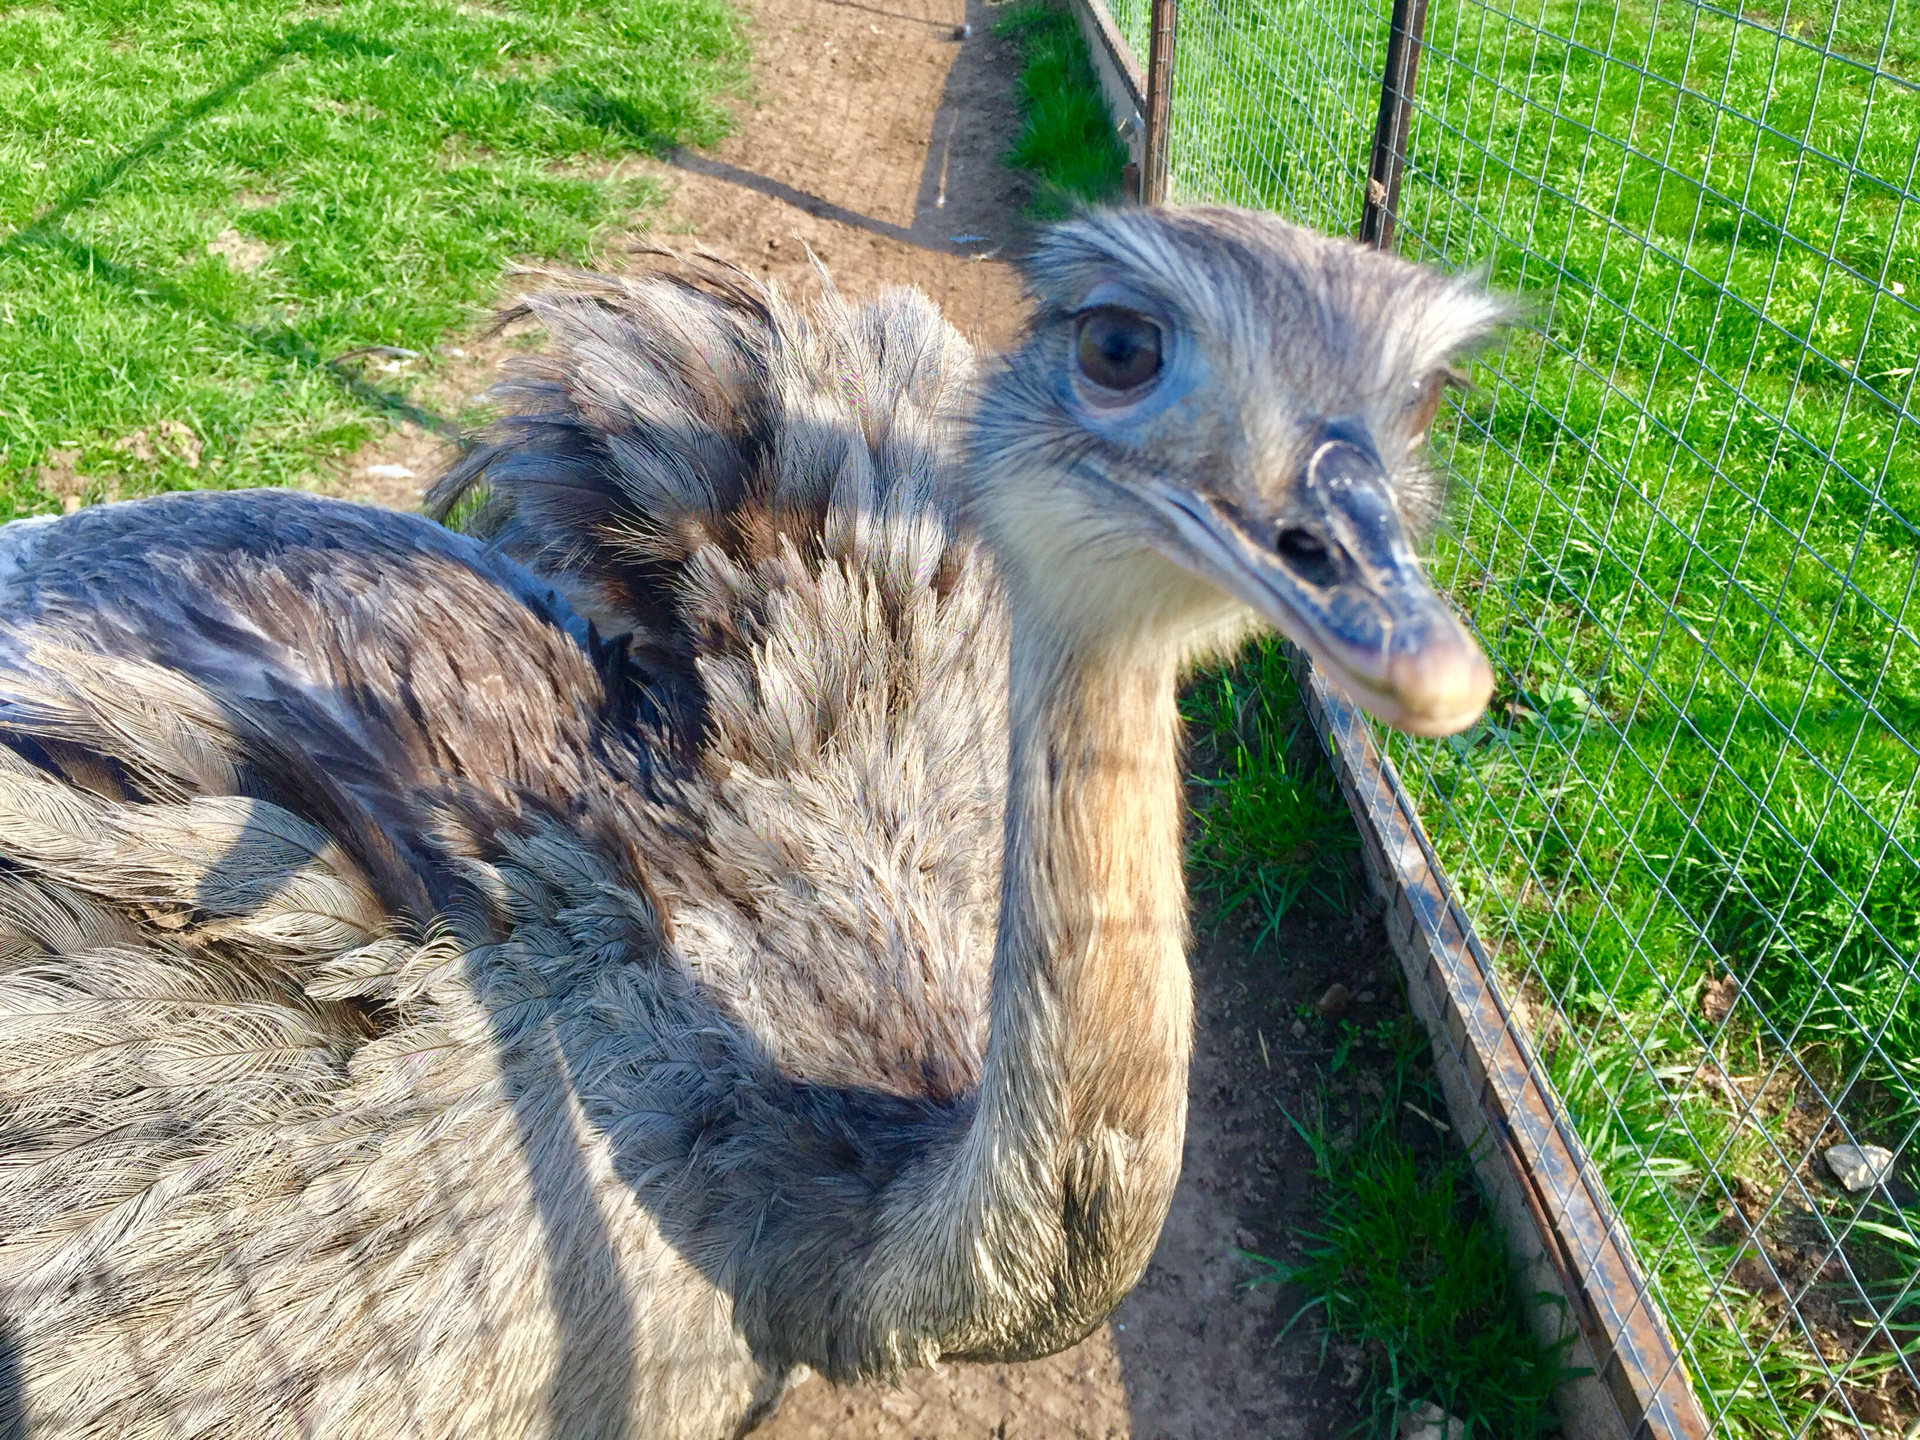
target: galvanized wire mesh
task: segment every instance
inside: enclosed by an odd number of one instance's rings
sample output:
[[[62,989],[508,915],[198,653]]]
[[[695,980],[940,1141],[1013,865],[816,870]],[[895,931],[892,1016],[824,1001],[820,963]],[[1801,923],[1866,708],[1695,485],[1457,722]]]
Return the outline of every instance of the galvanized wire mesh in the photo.
[[[1501,689],[1485,722],[1444,743],[1383,737],[1625,1223],[1717,1434],[1913,1436],[1920,1427],[1920,1195],[1906,1157],[1920,1119],[1920,638],[1920,485],[1912,391],[1920,339],[1920,9],[1907,0],[1770,1],[1763,11],[1651,0],[1432,0],[1396,235],[1403,254],[1452,268],[1477,265],[1528,305],[1530,323],[1476,368],[1478,387],[1435,430],[1455,495],[1431,565],[1493,655]],[[1171,162],[1175,194],[1269,205],[1308,224],[1352,232],[1363,201],[1388,16],[1377,0],[1185,0],[1178,39]],[[1849,1190],[1827,1156],[1839,1144],[1891,1151],[1877,1183]],[[1117,16],[1143,51],[1146,4],[1137,0]]]
[[[1385,48],[1385,12],[1375,0],[1292,0],[1276,5],[1239,0],[1188,0],[1180,9],[1170,144],[1172,197],[1268,207],[1319,229],[1352,232],[1358,225]],[[1135,56],[1147,56],[1150,0],[1116,0],[1108,6]]]

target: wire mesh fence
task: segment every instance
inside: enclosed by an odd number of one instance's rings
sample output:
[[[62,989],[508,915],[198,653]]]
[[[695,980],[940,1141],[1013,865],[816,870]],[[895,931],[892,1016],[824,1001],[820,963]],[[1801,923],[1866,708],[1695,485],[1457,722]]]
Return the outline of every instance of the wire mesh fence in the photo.
[[[1431,564],[1492,655],[1501,687],[1485,721],[1448,742],[1382,737],[1629,1234],[1716,1434],[1750,1436],[1920,1433],[1920,1196],[1907,1157],[1920,1117],[1920,626],[1920,473],[1912,390],[1920,338],[1920,9],[1909,0],[1774,0],[1748,11],[1679,0],[1430,0],[1398,212],[1397,249],[1446,268],[1477,266],[1527,305],[1530,323],[1476,367],[1476,386],[1435,430],[1455,491]],[[1362,210],[1389,22],[1381,0],[1185,0],[1179,20],[1170,146],[1173,195],[1263,205],[1322,229],[1354,231]],[[1147,0],[1112,7],[1136,54],[1146,52]]]

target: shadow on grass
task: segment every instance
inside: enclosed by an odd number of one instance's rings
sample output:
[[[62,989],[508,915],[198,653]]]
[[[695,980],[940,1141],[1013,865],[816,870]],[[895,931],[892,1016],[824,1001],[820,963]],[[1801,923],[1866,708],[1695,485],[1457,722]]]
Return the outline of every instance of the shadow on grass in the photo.
[[[167,122],[110,160],[0,245],[0,256],[33,245],[36,233],[56,229],[76,210],[100,197],[130,171],[186,132],[193,124],[226,105],[293,54],[319,52],[383,55],[393,53],[393,47],[349,31],[309,20],[286,33],[279,44],[265,52],[220,85],[179,109]]]
[[[0,244],[0,258],[37,250],[56,255],[91,277],[137,300],[192,314],[231,335],[252,351],[325,375],[361,405],[462,441],[460,428],[452,419],[414,404],[403,395],[374,386],[329,361],[299,333],[286,327],[247,326],[182,290],[179,286],[112,259],[67,233],[61,226],[73,213],[102,196],[132,170],[186,132],[196,122],[217,111],[294,54],[313,52],[391,54],[394,47],[327,25],[309,21],[287,32],[280,42],[218,86],[178,110],[167,122],[116,156]]]
[[[416,404],[402,394],[380,388],[349,372],[339,362],[325,360],[311,342],[290,327],[244,325],[170,282],[114,260],[57,228],[38,223],[16,233],[0,250],[0,255],[38,250],[56,255],[94,280],[109,285],[130,298],[193,315],[238,340],[245,348],[268,358],[289,362],[330,379],[354,400],[373,411],[403,419],[447,437],[463,445],[467,443],[456,421]]]

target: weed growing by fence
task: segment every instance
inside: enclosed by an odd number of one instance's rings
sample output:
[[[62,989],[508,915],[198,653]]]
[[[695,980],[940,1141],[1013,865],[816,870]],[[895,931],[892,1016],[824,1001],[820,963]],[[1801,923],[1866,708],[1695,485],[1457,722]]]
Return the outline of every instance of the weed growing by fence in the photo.
[[[1195,678],[1182,698],[1182,714],[1195,738],[1192,833],[1187,870],[1217,917],[1250,906],[1259,923],[1253,944],[1261,945],[1292,906],[1309,897],[1344,915],[1362,897],[1357,873],[1359,841],[1351,816],[1318,749],[1281,645],[1268,639],[1252,645],[1236,664],[1213,667]]]
[[[1092,71],[1090,57],[1076,23],[1065,10],[1037,1],[1012,8],[995,26],[995,33],[1014,42],[1022,60],[1017,100],[1022,118],[1021,130],[1005,162],[1034,175],[1038,183],[1029,209],[1038,218],[1057,218],[1083,205],[1117,197],[1126,155],[1108,117]]]
[[[1464,1424],[1466,1436],[1519,1440],[1560,1432],[1553,1394],[1565,1369],[1560,1350],[1541,1346],[1526,1321],[1529,1298],[1518,1293],[1501,1231],[1479,1202],[1466,1155],[1442,1143],[1436,1129],[1446,1108],[1417,1027],[1409,1018],[1374,1038],[1391,1053],[1378,1109],[1341,1123],[1323,1101],[1316,1115],[1289,1119],[1313,1152],[1315,1171],[1325,1194],[1325,1219],[1316,1232],[1302,1236],[1302,1258],[1290,1263],[1258,1258],[1262,1283],[1289,1283],[1322,1313],[1330,1335],[1362,1344],[1372,1367],[1372,1434],[1393,1434],[1398,1416],[1422,1401],[1435,1404]]]
[[[52,504],[31,477],[52,449],[108,490],[213,483],[244,468],[248,483],[285,482],[309,471],[316,456],[352,450],[379,409],[378,390],[349,390],[325,362],[368,344],[426,350],[496,291],[505,263],[517,256],[587,258],[596,232],[646,200],[645,187],[604,179],[608,161],[674,140],[714,138],[726,120],[714,97],[738,74],[738,28],[721,0],[504,0],[478,7],[441,0],[352,0],[320,10],[246,0],[83,0],[0,12],[0,328],[8,352],[0,374],[0,519]],[[180,441],[147,460],[114,442],[164,426]],[[381,379],[379,390],[401,400],[405,381]]]

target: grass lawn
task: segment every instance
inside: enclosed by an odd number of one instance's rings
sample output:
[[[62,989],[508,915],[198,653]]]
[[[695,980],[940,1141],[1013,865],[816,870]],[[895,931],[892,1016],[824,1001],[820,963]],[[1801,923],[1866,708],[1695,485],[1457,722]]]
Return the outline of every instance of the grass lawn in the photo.
[[[287,483],[313,474],[318,460],[351,452],[382,421],[408,413],[408,379],[344,357],[373,345],[426,352],[498,292],[504,266],[516,257],[587,259],[597,236],[647,201],[646,187],[603,179],[613,160],[679,140],[711,140],[726,124],[716,97],[740,76],[740,34],[724,0],[343,0],[339,4],[233,0],[72,0],[0,7],[0,520],[58,506],[35,479],[52,453],[57,471],[90,477],[89,497],[197,485]]]
[[[1912,203],[1920,136],[1920,10],[1902,0],[1718,9],[1695,3],[1433,0],[1398,238],[1403,253],[1451,268],[1477,264],[1529,305],[1533,324],[1477,369],[1480,387],[1437,438],[1456,496],[1432,566],[1487,643],[1503,683],[1487,721],[1453,741],[1389,743],[1442,857],[1536,1029],[1537,1042],[1657,1285],[1708,1412],[1732,1435],[1899,1432],[1920,1415],[1920,1219],[1912,1170],[1862,1199],[1834,1185],[1817,1154],[1841,1139],[1904,1150],[1920,1122],[1920,748],[1920,467],[1912,393],[1920,342],[1920,212]],[[1358,219],[1388,7],[1331,0],[1225,1],[1182,32],[1176,93],[1175,189],[1272,206],[1314,224],[1350,230]],[[1139,44],[1146,6],[1129,0],[1121,17]]]

